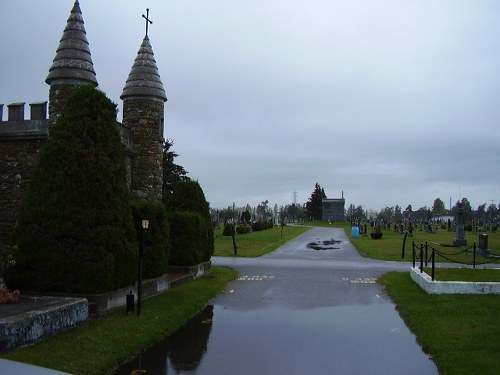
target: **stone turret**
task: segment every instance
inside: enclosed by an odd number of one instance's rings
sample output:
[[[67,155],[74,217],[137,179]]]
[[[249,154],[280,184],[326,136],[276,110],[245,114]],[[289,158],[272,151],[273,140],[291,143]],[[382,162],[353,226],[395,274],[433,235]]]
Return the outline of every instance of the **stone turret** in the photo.
[[[131,168],[131,190],[133,197],[141,199],[162,199],[163,168],[163,150],[164,104],[167,100],[165,92],[156,63],[152,47],[146,33],[130,72],[121,96],[123,103],[123,125],[129,128],[134,148],[135,156]]]
[[[55,123],[60,115],[63,107],[67,100],[78,86],[89,84],[95,87],[98,85],[93,65],[89,46],[84,25],[82,14],[78,0],[76,0],[73,6],[54,58],[53,62],[45,82],[50,85],[49,98],[50,103],[49,108],[49,125]]]

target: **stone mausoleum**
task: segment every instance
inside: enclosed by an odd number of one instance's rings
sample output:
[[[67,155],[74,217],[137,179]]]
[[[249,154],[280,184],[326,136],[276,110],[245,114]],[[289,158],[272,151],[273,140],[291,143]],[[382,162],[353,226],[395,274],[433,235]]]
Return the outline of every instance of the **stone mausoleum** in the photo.
[[[342,198],[337,198],[333,199],[323,198],[322,201],[322,220],[337,221],[343,221],[345,216],[345,200],[342,192]]]
[[[10,252],[10,238],[16,222],[18,210],[30,180],[31,174],[37,159],[37,154],[49,136],[51,125],[57,121],[67,100],[80,85],[98,86],[79,2],[76,0],[72,9],[45,82],[49,85],[49,100],[29,104],[30,108],[30,119],[24,119],[25,103],[14,103],[7,105],[8,111],[7,120],[3,119],[4,103],[0,105],[0,277],[3,276],[4,260]],[[125,147],[129,184],[132,195],[136,198],[161,200],[162,196],[164,107],[167,98],[158,70],[146,28],[146,33],[138,52],[120,97],[123,101],[123,123],[117,123],[117,128]]]

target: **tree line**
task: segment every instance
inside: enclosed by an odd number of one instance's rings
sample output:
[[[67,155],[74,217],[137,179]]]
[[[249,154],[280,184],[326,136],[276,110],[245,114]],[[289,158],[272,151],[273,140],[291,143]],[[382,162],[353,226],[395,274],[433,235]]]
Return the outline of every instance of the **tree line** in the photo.
[[[388,223],[406,222],[410,220],[423,223],[433,221],[445,216],[455,217],[458,209],[457,204],[462,203],[466,223],[482,225],[487,224],[498,225],[500,221],[500,205],[482,203],[475,210],[467,198],[463,198],[450,209],[446,209],[444,201],[437,196],[431,207],[426,206],[415,209],[410,204],[405,207],[400,205],[388,206],[378,211],[369,210],[360,205],[352,203],[345,209],[345,217],[347,221],[360,222],[364,220],[381,221]],[[263,220],[274,220],[277,224],[281,220],[291,222],[322,219],[322,199],[327,198],[324,188],[316,182],[314,188],[307,202],[303,204],[290,204],[271,207],[267,200],[253,207],[248,204],[242,207],[236,207],[234,203],[226,208],[217,210],[212,212],[213,221],[228,222],[226,221],[239,222]]]

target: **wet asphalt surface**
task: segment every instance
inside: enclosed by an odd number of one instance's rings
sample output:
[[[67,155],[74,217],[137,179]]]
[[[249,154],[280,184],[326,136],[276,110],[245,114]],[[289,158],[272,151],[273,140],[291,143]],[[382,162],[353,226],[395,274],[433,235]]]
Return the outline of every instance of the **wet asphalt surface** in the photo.
[[[162,344],[128,364],[119,374],[129,373],[134,369],[143,368],[150,374],[412,374],[438,374],[435,365],[423,351],[398,314],[394,305],[376,281],[379,276],[391,270],[408,271],[411,264],[365,259],[358,254],[342,230],[333,228],[313,228],[307,232],[287,243],[272,253],[258,258],[228,258],[216,257],[212,259],[214,266],[227,266],[240,271],[240,278],[229,285],[224,293],[215,298],[204,311]]]

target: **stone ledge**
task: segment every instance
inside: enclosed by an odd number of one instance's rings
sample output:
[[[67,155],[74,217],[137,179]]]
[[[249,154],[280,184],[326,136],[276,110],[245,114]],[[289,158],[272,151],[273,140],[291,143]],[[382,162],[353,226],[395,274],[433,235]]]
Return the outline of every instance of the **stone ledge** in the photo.
[[[429,294],[500,294],[500,283],[496,282],[472,282],[450,281],[432,281],[431,277],[425,273],[421,273],[419,268],[413,266],[410,271],[411,278],[423,289]]]
[[[186,283],[211,272],[211,261],[208,261],[192,267],[168,267],[167,274],[161,276],[157,278],[144,280],[142,282],[142,298],[144,299],[161,293],[169,289],[174,288]],[[126,296],[131,290],[134,295],[137,302],[137,284],[131,285],[117,290],[106,293],[87,295],[81,295],[89,300],[90,312],[99,315],[104,314],[113,309],[126,306]]]
[[[22,296],[18,303],[10,305],[0,305],[0,352],[8,351],[18,346],[35,342],[44,337],[73,326],[80,322],[84,321],[89,317],[87,299],[79,298],[49,297],[47,296],[30,297]]]
[[[18,121],[10,121],[0,122],[0,140],[21,139],[39,138],[46,139],[48,136],[48,120],[22,120]]]

